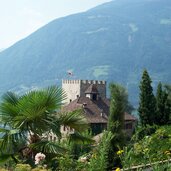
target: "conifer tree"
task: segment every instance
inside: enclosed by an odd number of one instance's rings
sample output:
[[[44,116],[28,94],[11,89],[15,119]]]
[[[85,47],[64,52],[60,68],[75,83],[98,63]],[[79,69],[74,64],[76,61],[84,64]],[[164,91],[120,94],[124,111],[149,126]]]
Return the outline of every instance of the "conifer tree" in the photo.
[[[139,98],[140,98],[138,111],[139,113],[140,121],[143,126],[149,125],[153,125],[155,121],[156,109],[156,102],[155,97],[153,93],[153,89],[151,85],[152,82],[150,77],[147,71],[148,70],[144,70],[142,77],[142,79],[140,83],[140,93]]]
[[[111,84],[110,87],[111,98],[110,101],[110,113],[108,121],[108,131],[110,131],[113,135],[113,137],[110,142],[108,157],[109,168],[111,169],[112,166],[120,166],[120,160],[118,156],[117,155],[117,151],[121,149],[123,147],[124,141],[123,129],[124,125],[124,114],[128,101],[128,96],[126,90],[122,86],[115,84]]]
[[[171,104],[171,85],[165,85],[165,89],[168,94],[168,98]]]
[[[157,111],[156,115],[155,124],[160,125],[164,125],[168,123],[169,122],[170,112],[170,104],[168,96],[168,94],[165,89],[164,91],[163,89],[161,81],[158,85],[157,89],[156,100]]]

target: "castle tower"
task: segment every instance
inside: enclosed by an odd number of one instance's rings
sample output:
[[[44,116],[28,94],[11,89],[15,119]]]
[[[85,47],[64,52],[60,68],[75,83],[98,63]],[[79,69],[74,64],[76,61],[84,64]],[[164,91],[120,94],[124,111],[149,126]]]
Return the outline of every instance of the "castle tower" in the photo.
[[[92,100],[98,100],[99,96],[99,93],[95,84],[91,84],[85,92],[85,96],[91,99]]]
[[[67,99],[63,102],[66,104],[67,104],[76,99],[79,97],[85,97],[89,93],[88,90],[91,89],[93,90],[95,86],[96,88],[98,93],[98,97],[105,98],[106,98],[106,81],[89,80],[62,80],[62,87],[66,93],[67,95]]]

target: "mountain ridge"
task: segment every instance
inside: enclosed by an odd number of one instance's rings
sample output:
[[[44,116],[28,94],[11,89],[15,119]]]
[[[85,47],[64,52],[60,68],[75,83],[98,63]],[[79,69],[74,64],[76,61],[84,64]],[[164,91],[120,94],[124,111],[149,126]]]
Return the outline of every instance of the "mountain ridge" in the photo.
[[[9,48],[0,53],[0,75],[4,75],[0,79],[1,83],[0,88],[0,92],[4,92],[8,90],[20,91],[41,86],[46,86],[52,84],[60,84],[62,78],[68,79],[67,71],[70,70],[74,73],[73,79],[97,79],[110,81],[121,83],[127,87],[133,103],[137,101],[138,91],[138,86],[142,70],[146,68],[152,77],[154,88],[158,81],[169,82],[171,81],[170,77],[171,73],[170,65],[171,61],[170,54],[171,56],[171,13],[170,15],[171,3],[169,0],[157,0],[153,1],[147,0],[140,1],[130,0],[116,0],[101,5],[82,13],[72,15],[51,21],[46,25],[39,29],[34,33],[18,42]]]

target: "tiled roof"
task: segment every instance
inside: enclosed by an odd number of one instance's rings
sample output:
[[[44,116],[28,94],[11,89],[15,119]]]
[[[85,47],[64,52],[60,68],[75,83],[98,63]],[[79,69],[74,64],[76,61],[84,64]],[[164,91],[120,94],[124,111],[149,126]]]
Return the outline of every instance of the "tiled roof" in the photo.
[[[107,116],[109,112],[109,107],[107,103],[101,99],[100,99],[97,101],[93,101],[91,100],[87,97],[79,97],[79,98],[73,101],[66,106],[65,105],[64,110],[69,111],[74,111],[74,110],[82,108],[84,112],[84,114],[86,118],[89,123],[107,123],[108,116]]]
[[[98,94],[99,93],[95,84],[91,84],[87,89],[85,92],[85,94],[94,94],[92,93]]]
[[[138,119],[136,118],[132,115],[131,115],[126,112],[124,114],[124,120],[127,121],[136,121]]]
[[[79,109],[83,109],[84,113],[84,114],[86,118],[89,123],[107,123],[109,113],[109,109],[110,101],[108,99],[104,99],[100,98],[97,100],[92,100],[87,97],[79,97],[79,98],[71,102],[66,106],[64,108],[65,111],[73,111]],[[136,118],[133,116],[125,112],[124,116],[124,120],[127,121],[136,121]]]

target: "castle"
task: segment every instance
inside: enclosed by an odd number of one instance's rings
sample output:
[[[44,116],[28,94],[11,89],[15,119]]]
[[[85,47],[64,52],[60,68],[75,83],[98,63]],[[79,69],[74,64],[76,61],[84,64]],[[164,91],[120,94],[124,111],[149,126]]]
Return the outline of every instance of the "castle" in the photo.
[[[97,89],[99,97],[104,98],[106,98],[106,81],[89,80],[62,80],[62,87],[64,91],[65,91],[67,95],[67,99],[64,101],[67,105],[68,104],[72,101],[78,98],[79,97],[86,97],[85,91],[91,86],[89,85],[94,85]],[[94,97],[91,98],[96,98],[94,94]],[[93,94],[92,95],[93,97]]]
[[[91,127],[91,129],[93,134],[98,134],[102,132],[103,130],[107,128],[107,124],[108,120],[110,105],[110,101],[106,96],[106,81],[88,80],[62,80],[62,87],[65,92],[66,92],[67,96],[63,110],[68,111],[68,112],[73,111],[78,109],[82,109],[84,115]],[[124,115],[124,129],[127,135],[130,137],[135,127],[136,121],[137,121],[135,117],[125,112]],[[63,125],[62,130],[63,133],[71,132],[70,128],[65,128]]]

